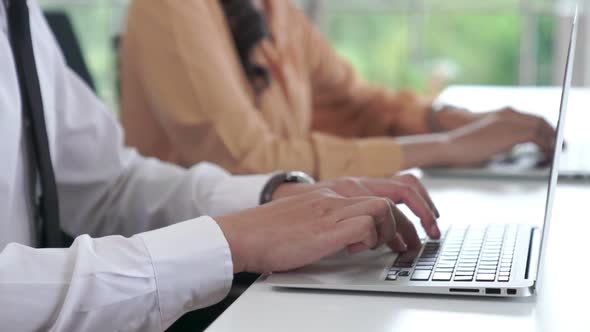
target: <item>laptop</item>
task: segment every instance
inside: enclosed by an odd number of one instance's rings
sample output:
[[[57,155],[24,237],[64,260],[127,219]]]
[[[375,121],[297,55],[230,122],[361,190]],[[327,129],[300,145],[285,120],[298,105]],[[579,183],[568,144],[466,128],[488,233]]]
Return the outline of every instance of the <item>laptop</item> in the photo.
[[[570,41],[562,91],[558,122],[557,121],[555,156],[551,164],[545,203],[545,212],[542,229],[524,224],[454,225],[444,232],[440,240],[426,240],[419,250],[398,255],[385,248],[352,255],[343,252],[306,267],[286,273],[273,273],[267,277],[266,282],[276,287],[340,290],[461,295],[503,297],[522,297],[534,295],[537,277],[546,247],[555,189],[557,184],[558,170],[564,136],[564,126],[570,88],[577,33],[577,10]]]
[[[520,87],[516,88],[480,86],[452,86],[444,90],[437,100],[442,104],[458,105],[468,108],[477,112],[500,108],[509,105],[518,110],[529,111],[546,118],[552,125],[556,125],[556,111],[560,99],[561,89],[554,87]],[[549,173],[549,167],[538,147],[533,143],[518,144],[507,153],[495,156],[491,161],[480,167],[468,167],[450,168],[446,167],[428,168],[423,170],[427,175],[435,177],[481,178],[498,179],[519,179],[542,180],[546,179]],[[559,169],[559,180],[590,182],[590,136],[587,129],[587,124],[590,120],[585,108],[590,102],[590,88],[577,88],[570,91],[570,115],[567,120],[567,130],[565,134],[566,147],[562,153]]]
[[[557,121],[556,112],[562,91],[558,88],[550,87],[525,87],[511,88],[501,87],[451,86],[443,91],[434,104],[462,106],[477,112],[487,111],[508,106],[545,117],[554,127]],[[449,167],[429,168],[424,170],[426,174],[437,177],[468,177],[498,179],[503,178],[512,178],[538,180],[543,180],[548,177],[550,169],[538,147],[534,143],[519,144],[507,153],[496,156],[488,163],[481,167],[447,168]],[[574,113],[568,121],[568,131],[566,135],[566,147],[562,153],[559,169],[559,180],[590,181],[590,147],[587,143],[590,139],[587,128],[587,124],[590,120],[586,115],[586,108],[590,101],[590,89],[579,88],[570,90],[570,107]]]

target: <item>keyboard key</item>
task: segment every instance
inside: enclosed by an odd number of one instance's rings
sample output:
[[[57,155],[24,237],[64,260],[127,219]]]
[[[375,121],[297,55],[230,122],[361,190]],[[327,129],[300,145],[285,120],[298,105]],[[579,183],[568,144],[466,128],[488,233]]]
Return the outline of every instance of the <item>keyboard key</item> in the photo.
[[[463,264],[458,264],[457,267],[460,268],[475,268],[476,266],[476,264],[467,264],[461,263]]]
[[[495,274],[496,272],[496,270],[487,270],[479,269],[478,272],[478,274]]]
[[[443,262],[455,262],[459,259],[458,258],[457,256],[441,256],[440,260],[438,261]]]
[[[421,257],[421,259],[432,259],[437,260],[435,259],[439,256],[436,254],[423,254]]]
[[[493,259],[498,260],[500,259],[500,255],[498,254],[494,254],[482,253],[481,258],[482,259]]]
[[[441,255],[458,255],[460,251],[460,249],[444,249],[441,251]]]
[[[386,280],[390,281],[397,280],[397,275],[387,275],[386,278]]]
[[[495,268],[499,266],[497,262],[483,261],[484,262],[480,262],[479,267],[482,267]]]
[[[412,275],[411,280],[421,281],[425,281],[429,280],[430,274],[431,276],[431,271],[427,270],[416,270]]]
[[[459,263],[469,263],[473,264],[477,263],[478,260],[476,259],[472,259],[460,258],[459,261]]]
[[[499,272],[499,276],[510,276],[510,272]]]
[[[408,251],[398,256],[397,261],[396,259],[396,264],[404,264],[402,263],[409,264],[407,263],[412,264],[416,258],[418,254],[418,252],[414,250],[410,251]]]
[[[477,261],[458,261],[458,264],[463,265],[477,265]]]
[[[508,282],[509,280],[509,276],[499,276],[498,279],[499,282]]]
[[[471,271],[475,270],[475,266],[468,266],[460,265],[455,268],[458,271]]]
[[[474,275],[474,271],[457,271],[455,274],[455,276],[472,276]]]
[[[436,261],[436,257],[419,257],[421,258],[417,261],[420,262],[434,262]]]
[[[495,279],[495,274],[477,274],[476,280],[479,281],[494,281]]]
[[[410,275],[410,271],[404,270],[405,271],[400,271],[398,274],[399,277],[408,277]]]
[[[477,268],[480,270],[490,270],[495,271],[497,270],[497,266],[489,265],[481,265]]]
[[[429,265],[431,266],[417,266],[416,265],[415,270],[431,270],[433,269],[433,265]]]
[[[452,276],[452,273],[440,272],[435,272],[432,277],[432,280],[435,281],[450,281]]]
[[[464,248],[461,253],[464,255],[471,255],[477,257],[478,257],[481,251],[479,248],[474,249]]]
[[[499,271],[502,272],[510,272],[511,270],[510,268],[506,267],[501,267]]]
[[[454,281],[471,281],[473,280],[473,276],[472,275],[470,276],[459,276],[457,274],[454,278]]]
[[[434,266],[435,263],[434,262],[430,262],[426,261],[427,262],[421,261],[420,261],[415,265],[418,266]]]
[[[487,258],[484,258],[480,259],[480,262],[483,263],[497,263],[498,261],[498,259]]]

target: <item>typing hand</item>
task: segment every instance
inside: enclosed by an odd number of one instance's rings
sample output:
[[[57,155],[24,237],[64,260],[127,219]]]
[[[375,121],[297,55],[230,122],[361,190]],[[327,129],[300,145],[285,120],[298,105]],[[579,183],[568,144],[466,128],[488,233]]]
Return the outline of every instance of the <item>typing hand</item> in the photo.
[[[386,198],[364,197],[346,198],[328,189],[321,189],[315,191],[284,198],[259,207],[216,219],[228,242],[232,255],[235,272],[250,272],[265,273],[289,270],[305,266],[344,249],[352,253],[375,248],[386,243],[394,251],[405,251],[411,246],[420,246],[420,240],[412,223],[397,209],[392,201]],[[430,228],[435,224],[433,215],[426,222]],[[424,202],[419,210],[428,210],[429,206]]]
[[[365,197],[374,196],[387,198],[398,204],[404,204],[410,208],[414,214],[419,217],[427,235],[432,238],[439,238],[441,233],[435,221],[441,216],[439,212],[422,183],[415,176],[408,174],[379,179],[375,178],[361,178],[349,177],[328,181],[320,182],[314,185],[304,184],[286,184],[278,188],[274,194],[273,199],[278,199],[322,188],[327,188],[345,197]]]
[[[449,166],[470,166],[479,165],[490,160],[499,154],[509,152],[515,145],[530,142],[536,144],[543,156],[543,160],[552,160],[555,142],[555,129],[542,118],[532,115],[521,113],[509,108],[489,113],[477,121],[448,133],[449,138],[448,151],[448,160]]]

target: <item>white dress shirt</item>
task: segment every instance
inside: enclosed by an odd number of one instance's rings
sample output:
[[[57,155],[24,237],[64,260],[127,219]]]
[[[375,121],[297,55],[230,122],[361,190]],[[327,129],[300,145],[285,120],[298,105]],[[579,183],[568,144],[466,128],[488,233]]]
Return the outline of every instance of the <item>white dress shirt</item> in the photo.
[[[29,0],[32,34],[50,144],[60,199],[61,225],[66,232],[80,236],[69,249],[36,249],[38,228],[32,221],[30,209],[21,114],[21,101],[14,60],[7,35],[7,20],[4,5],[0,4],[0,329],[10,331],[161,331],[168,327],[185,312],[214,304],[226,295],[232,282],[233,270],[230,250],[222,231],[211,217],[257,205],[259,194],[268,176],[233,177],[214,165],[202,163],[188,170],[139,156],[134,150],[123,147],[123,134],[114,117],[80,79],[67,67],[37,3]]]

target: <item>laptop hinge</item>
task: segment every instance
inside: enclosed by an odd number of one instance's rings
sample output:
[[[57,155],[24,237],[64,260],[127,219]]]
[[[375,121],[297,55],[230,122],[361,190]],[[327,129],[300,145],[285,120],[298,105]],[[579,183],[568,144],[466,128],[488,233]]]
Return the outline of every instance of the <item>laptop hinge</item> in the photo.
[[[531,230],[527,260],[526,268],[525,273],[525,279],[533,279],[536,281],[537,275],[536,277],[539,262],[540,258],[539,257],[540,244],[539,233],[540,231],[538,227],[532,227]]]

